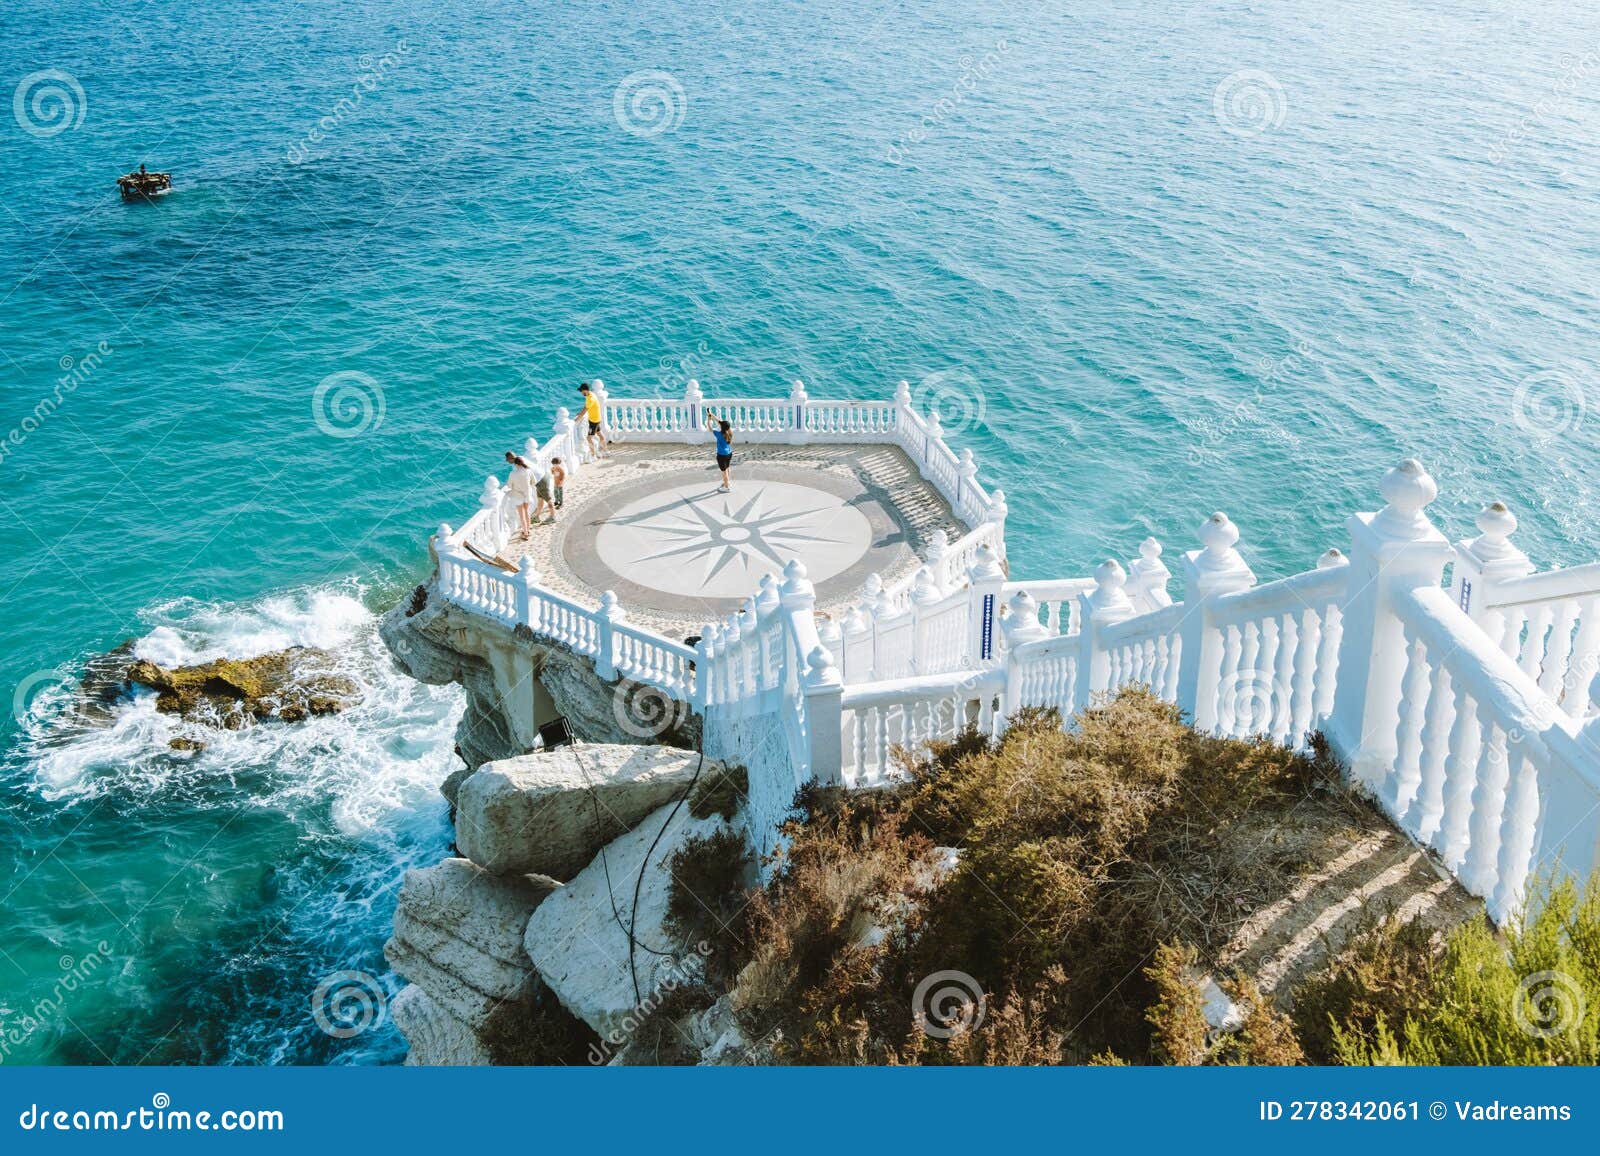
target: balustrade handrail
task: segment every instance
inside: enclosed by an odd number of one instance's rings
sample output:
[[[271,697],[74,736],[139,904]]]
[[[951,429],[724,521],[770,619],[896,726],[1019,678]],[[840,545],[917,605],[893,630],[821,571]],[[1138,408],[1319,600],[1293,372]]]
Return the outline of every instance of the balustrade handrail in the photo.
[[[1403,592],[1396,599],[1396,614],[1414,630],[1429,652],[1472,697],[1505,732],[1544,739],[1548,752],[1590,785],[1600,790],[1600,769],[1575,755],[1579,723],[1562,710],[1517,664],[1488,638],[1440,587],[1426,586]]]
[[[978,692],[999,690],[1005,686],[1005,672],[1002,667],[980,670],[964,670],[934,675],[917,676],[846,685],[842,691],[841,702],[843,709],[853,710],[917,702],[927,699],[940,698],[964,691]]]
[[[1099,643],[1107,649],[1174,634],[1191,608],[1184,603],[1174,603],[1167,606],[1105,626],[1099,633]]]
[[[1340,564],[1311,570],[1251,587],[1247,589],[1216,596],[1212,611],[1212,621],[1220,626],[1237,625],[1258,618],[1303,609],[1313,609],[1344,593],[1349,583],[1348,566]]]
[[[1484,606],[1489,609],[1503,609],[1600,594],[1600,561],[1574,567],[1533,573],[1520,577],[1499,579],[1492,586]]]

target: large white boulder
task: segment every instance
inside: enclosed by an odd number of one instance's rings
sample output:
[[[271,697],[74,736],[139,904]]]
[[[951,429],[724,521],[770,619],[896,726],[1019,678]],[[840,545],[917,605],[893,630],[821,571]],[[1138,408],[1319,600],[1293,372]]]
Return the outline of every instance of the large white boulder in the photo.
[[[612,745],[579,745],[487,763],[461,785],[457,795],[457,845],[464,856],[492,872],[510,874],[537,873],[565,881],[584,869],[600,848],[640,822],[650,812],[681,795],[695,775],[699,755],[674,748]],[[706,759],[704,774],[720,773],[720,765]]]
[[[530,914],[560,885],[552,880],[534,876],[496,876],[463,859],[448,859],[430,868],[408,871],[401,889],[391,938],[385,945],[385,956],[397,973],[425,991],[435,1006],[473,1030],[479,1029],[502,1003],[530,999],[538,980],[520,943]]]
[[[405,1063],[416,1066],[484,1066],[492,1063],[489,1050],[472,1028],[445,1010],[417,984],[407,984],[389,1003],[389,1013],[410,1046]]]
[[[705,956],[700,945],[684,943],[664,926],[671,882],[670,859],[690,838],[707,836],[726,824],[720,817],[693,819],[686,802],[682,807],[663,806],[606,846],[594,860],[534,912],[528,923],[524,946],[537,971],[564,1006],[602,1036],[602,1049],[611,1056],[625,1049],[633,1033],[676,987],[701,979]],[[628,927],[639,946],[631,944]]]

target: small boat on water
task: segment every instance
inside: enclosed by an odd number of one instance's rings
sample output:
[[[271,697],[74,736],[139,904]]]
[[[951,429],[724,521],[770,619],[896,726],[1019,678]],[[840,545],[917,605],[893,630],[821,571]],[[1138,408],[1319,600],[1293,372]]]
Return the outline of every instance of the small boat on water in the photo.
[[[161,172],[149,172],[142,163],[138,170],[118,178],[117,183],[124,201],[144,200],[163,195],[171,190],[171,173]]]

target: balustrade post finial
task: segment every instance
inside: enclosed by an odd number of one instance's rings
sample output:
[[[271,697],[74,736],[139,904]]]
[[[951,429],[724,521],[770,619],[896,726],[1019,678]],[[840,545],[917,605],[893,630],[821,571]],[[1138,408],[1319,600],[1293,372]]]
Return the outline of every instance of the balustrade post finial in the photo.
[[[922,566],[917,571],[915,575],[912,592],[912,601],[917,604],[927,604],[938,601],[941,597],[941,593],[933,571],[929,566]]]
[[[685,403],[693,406],[697,406],[704,400],[700,384],[697,379],[691,378],[686,382],[685,397]]]
[[[497,510],[501,501],[502,491],[501,485],[495,477],[492,475],[486,478],[480,498],[480,507],[485,510]]]
[[[1396,540],[1421,540],[1435,530],[1423,510],[1438,496],[1438,486],[1417,458],[1407,458],[1386,472],[1380,483],[1380,491],[1387,504],[1371,522],[1372,529],[1382,536]]]
[[[1094,574],[1097,589],[1086,596],[1090,618],[1097,623],[1108,624],[1123,620],[1134,613],[1135,607],[1126,592],[1127,575],[1122,566],[1114,559],[1108,559],[1096,567]]]
[[[808,689],[813,688],[839,685],[842,681],[832,652],[826,646],[816,645],[809,651],[806,658],[807,668],[805,676],[805,684]]]
[[[897,384],[894,396],[894,400],[897,405],[901,407],[909,407],[911,403],[911,395],[909,381],[902,379]]]
[[[1000,629],[1001,601],[1005,576],[994,550],[987,543],[981,543],[974,552],[972,565],[967,570],[969,598],[969,657],[980,665],[990,665],[999,659],[998,633]]]
[[[600,603],[600,614],[612,622],[619,622],[626,620],[626,609],[620,605],[618,597],[614,591],[608,589],[602,592]]]
[[[1438,487],[1419,461],[1409,457],[1384,475],[1379,489],[1387,504],[1379,513],[1357,513],[1348,519],[1351,541],[1348,578],[1341,607],[1342,629],[1333,702],[1323,729],[1336,752],[1348,762],[1352,776],[1381,800],[1396,800],[1399,714],[1406,675],[1414,661],[1401,614],[1412,591],[1438,585],[1452,553],[1448,540],[1432,525],[1424,510],[1438,496]]]
[[[1140,557],[1132,561],[1129,566],[1130,580],[1129,585],[1133,588],[1135,600],[1141,609],[1154,610],[1171,604],[1171,597],[1166,588],[1172,574],[1161,560],[1162,546],[1154,537],[1147,537],[1140,545]]]
[[[532,464],[536,464],[540,453],[540,444],[537,439],[533,437],[525,439],[523,450],[523,457]]]
[[[1342,565],[1348,565],[1349,560],[1345,554],[1336,548],[1331,548],[1318,557],[1316,564],[1318,569],[1327,569]]]
[[[762,576],[757,592],[751,600],[754,612],[763,621],[779,606],[781,598],[778,582],[775,576],[770,572]]]
[[[1456,557],[1452,577],[1452,592],[1458,606],[1482,625],[1494,600],[1495,588],[1502,582],[1531,574],[1535,568],[1527,555],[1509,539],[1518,526],[1518,520],[1505,502],[1495,501],[1483,507],[1474,520],[1480,533],[1477,538],[1460,540],[1456,545]]]
[[[969,582],[974,586],[986,582],[1003,581],[1005,576],[997,555],[993,548],[984,542],[974,552],[974,560],[968,571]]]
[[[927,564],[934,570],[936,575],[942,575],[942,565],[949,551],[949,536],[943,529],[936,529],[931,536],[926,553]]]
[[[1189,552],[1185,558],[1186,577],[1191,589],[1201,597],[1245,589],[1255,584],[1255,576],[1235,547],[1240,537],[1238,528],[1225,513],[1218,511],[1202,524],[1198,534],[1203,549]]]
[[[799,404],[804,404],[808,399],[807,391],[802,380],[797,378],[792,381],[789,398],[791,402]]]
[[[930,406],[926,419],[930,440],[937,442],[943,442],[943,432],[941,419],[936,406]]]
[[[791,559],[784,569],[784,579],[780,589],[773,578],[774,597],[780,598],[785,609],[795,610],[812,608],[815,603],[815,589],[813,583],[808,579],[806,569],[798,559]],[[762,580],[763,593],[769,589],[768,582],[773,576],[769,575]]]
[[[1049,631],[1038,619],[1039,603],[1025,590],[1018,590],[1006,604],[1006,615],[1002,623],[1002,630],[1009,650],[1025,643],[1049,637]]]

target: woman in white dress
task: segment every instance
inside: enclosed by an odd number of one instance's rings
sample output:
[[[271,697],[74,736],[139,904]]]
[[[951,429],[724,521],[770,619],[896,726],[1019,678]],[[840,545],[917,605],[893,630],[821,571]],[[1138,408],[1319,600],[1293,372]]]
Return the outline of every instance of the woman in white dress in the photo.
[[[518,537],[526,539],[531,536],[530,508],[533,498],[534,472],[530,463],[518,454],[508,451],[504,459],[513,466],[506,486],[517,513],[520,528]]]

